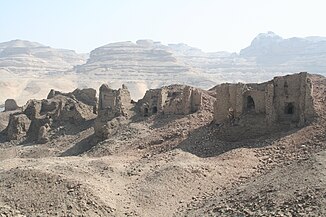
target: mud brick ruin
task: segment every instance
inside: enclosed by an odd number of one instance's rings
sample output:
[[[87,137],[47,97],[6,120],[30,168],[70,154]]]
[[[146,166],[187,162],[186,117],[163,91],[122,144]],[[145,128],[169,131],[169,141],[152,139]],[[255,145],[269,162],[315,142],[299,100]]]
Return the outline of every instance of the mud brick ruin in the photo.
[[[108,85],[104,84],[100,87],[98,101],[95,89],[77,89],[69,94],[51,90],[46,100],[31,100],[17,112],[11,115],[6,132],[8,141],[26,138],[39,143],[45,143],[61,133],[60,129],[69,128],[69,125],[74,125],[76,129],[90,122],[94,128],[95,138],[101,141],[109,138],[123,125],[131,122],[138,118],[146,118],[152,115],[188,115],[209,107],[208,111],[214,114],[214,122],[219,125],[223,123],[241,123],[241,127],[248,128],[254,125],[274,126],[278,124],[284,124],[296,127],[304,126],[314,118],[314,110],[312,92],[312,84],[306,72],[290,75],[282,77],[276,77],[272,80],[264,83],[258,83],[246,84],[242,83],[232,84],[222,84],[215,87],[215,93],[184,85],[172,85],[148,90],[143,98],[136,102],[131,99],[129,89],[124,85],[118,90],[111,89]],[[10,106],[8,101],[8,110],[16,108],[16,106]],[[221,133],[230,132],[231,127]]]
[[[170,114],[181,114],[186,115],[195,112],[199,110],[202,104],[202,94],[199,89],[194,88],[189,86],[175,85],[171,85],[171,86],[148,90],[145,94],[144,98],[140,100],[137,104],[140,112],[143,116],[147,116],[152,115],[157,113]]]
[[[231,119],[237,119],[248,113],[264,115],[266,123],[270,125],[277,123],[289,122],[298,124],[296,126],[302,126],[314,117],[314,113],[312,91],[312,84],[305,71],[298,74],[289,75],[282,77],[276,77],[272,80],[268,82],[257,84],[256,83],[250,84],[239,83],[237,84],[221,84],[216,87],[216,99],[214,111],[214,119],[216,123],[222,123]]]

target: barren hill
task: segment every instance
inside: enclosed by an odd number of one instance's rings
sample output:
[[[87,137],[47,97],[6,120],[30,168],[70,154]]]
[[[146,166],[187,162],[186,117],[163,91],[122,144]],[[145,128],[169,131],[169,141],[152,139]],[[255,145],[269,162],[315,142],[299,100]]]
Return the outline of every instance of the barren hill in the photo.
[[[219,93],[182,85],[172,85],[147,91],[144,97],[137,102],[131,101],[128,89],[124,86],[116,90],[106,85],[101,85],[98,103],[94,97],[94,90],[76,90],[70,93],[51,91],[47,99],[39,101],[31,101],[23,108],[10,117],[8,112],[0,113],[2,126],[12,126],[1,133],[0,172],[0,214],[34,216],[43,215],[130,216],[222,216],[239,215],[268,216],[272,215],[321,216],[325,213],[325,164],[324,159],[326,143],[325,132],[326,126],[325,99],[326,77],[302,74],[284,77],[288,81],[299,78],[303,82],[299,89],[309,95],[309,83],[312,91],[314,116],[302,126],[294,119],[282,119],[282,125],[288,128],[274,127],[266,133],[255,133],[254,129],[261,124],[260,102],[256,101],[257,110],[245,111],[238,122],[226,121],[217,125],[213,108]],[[260,90],[262,86],[251,84],[242,89],[244,95],[250,93],[254,100],[258,100],[254,87]],[[267,84],[278,84],[284,78],[279,78]],[[7,142],[8,132],[17,138]],[[289,90],[288,99],[298,96]],[[309,108],[305,106],[292,111],[299,112]],[[288,83],[288,88],[297,87],[297,85]],[[278,127],[280,120],[275,119]],[[258,128],[262,131],[269,128]],[[248,129],[247,135],[242,133]]]

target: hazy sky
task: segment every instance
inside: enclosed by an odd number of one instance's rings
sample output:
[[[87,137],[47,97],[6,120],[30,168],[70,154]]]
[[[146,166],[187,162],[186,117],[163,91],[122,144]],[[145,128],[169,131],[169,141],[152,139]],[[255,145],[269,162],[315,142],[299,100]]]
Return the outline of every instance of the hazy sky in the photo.
[[[192,46],[200,48],[205,51],[219,51],[223,50],[239,52],[240,49],[249,45],[251,41],[258,33],[272,31],[286,38],[296,36],[306,36],[315,35],[326,36],[325,22],[326,18],[326,4],[324,0],[208,0],[65,0],[0,0],[0,42],[16,39],[22,39],[39,42],[53,47],[74,49],[79,52],[87,52],[102,45],[118,41],[135,41],[139,39],[151,39],[165,43],[175,43],[182,42]]]

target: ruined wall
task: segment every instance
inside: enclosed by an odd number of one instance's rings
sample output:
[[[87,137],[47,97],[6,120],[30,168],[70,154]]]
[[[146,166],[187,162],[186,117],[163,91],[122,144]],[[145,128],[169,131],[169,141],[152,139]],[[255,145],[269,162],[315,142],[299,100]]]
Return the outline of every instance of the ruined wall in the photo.
[[[99,105],[98,110],[101,111],[99,110],[111,109],[115,108],[117,104],[117,97],[118,93],[117,90],[112,90],[114,89],[109,88],[109,86],[105,84],[104,84],[100,87],[99,98]]]
[[[47,99],[39,100],[29,100],[23,108],[21,112],[13,114],[7,128],[7,140],[14,140],[26,136],[29,140],[43,143],[48,141],[48,132],[51,131],[51,127],[63,126],[67,124],[75,124],[75,126],[79,126],[84,125],[85,121],[94,119],[96,116],[93,112],[93,106],[84,103],[76,99],[76,97],[71,93],[61,93],[52,89]]]
[[[60,95],[75,99],[87,105],[93,106],[93,107],[97,106],[97,100],[98,102],[96,95],[96,90],[92,88],[80,89],[78,88],[73,91],[74,92],[65,93],[51,89],[47,97],[47,99],[51,99],[55,97],[56,96]]]
[[[166,88],[162,87],[164,88],[158,89],[153,89],[146,91],[146,92],[143,98],[137,104],[139,105],[139,109],[142,115],[144,116],[148,116],[152,115],[156,113],[159,113],[163,111],[163,106],[165,101],[166,101],[168,93],[167,92]]]
[[[197,89],[192,87],[180,85],[170,85],[172,86],[163,87],[159,89],[154,89],[148,90],[143,98],[137,102],[137,106],[139,111],[142,116],[147,116],[152,115],[157,113],[168,114],[177,114],[175,115],[184,114],[189,114],[197,111],[201,109],[202,103],[202,93]]]
[[[308,79],[306,71],[302,73],[280,77],[275,77],[273,81],[274,87],[274,107],[277,121],[285,122],[283,121],[292,122],[299,122],[299,125],[303,125],[307,121],[311,120],[314,114],[312,92],[312,82]]]
[[[75,124],[81,123],[84,121],[89,120],[95,118],[95,116],[93,113],[93,108],[79,101],[76,101],[70,98],[65,98],[67,99],[60,99],[58,105],[59,103],[59,106],[56,115],[57,113],[57,119],[64,122],[69,122]],[[60,97],[56,97],[53,99],[57,99]]]
[[[274,106],[274,87],[273,83],[268,83],[266,87],[265,94],[265,104],[266,118],[266,122],[269,126],[270,125],[276,121],[276,112]]]
[[[248,90],[243,93],[243,101],[244,99],[243,107],[244,105],[243,111],[246,111],[248,107],[247,97],[252,97],[254,101],[255,109],[253,110],[257,113],[264,113],[266,112],[265,99],[265,89],[264,91],[258,90]]]
[[[230,84],[222,84],[216,87],[216,100],[214,106],[214,118],[215,122],[219,123],[223,122],[227,119],[228,115],[228,111],[230,106],[229,104],[230,98],[229,88]]]
[[[121,116],[126,116],[131,105],[131,100],[130,93],[126,86],[123,85],[120,89],[116,90],[109,88],[109,86],[105,84],[103,84],[100,88],[99,99],[98,114],[99,118],[101,118],[105,121],[111,120],[116,117]]]
[[[234,117],[238,117],[243,113],[244,107],[244,96],[243,94],[247,89],[246,85],[241,83],[237,83],[239,84],[222,84],[216,87],[216,99],[214,107],[214,118],[217,123],[220,123],[225,121],[228,120],[228,116],[231,110],[233,111]]]
[[[87,105],[89,105],[95,107],[97,106],[97,103],[96,90],[91,88],[88,88],[84,89],[77,89],[72,92],[72,93],[76,98],[78,101],[82,102]]]
[[[200,110],[203,102],[202,101],[202,92],[195,88],[189,88],[191,89],[190,100],[184,100],[185,105],[190,104],[190,111],[186,110],[184,111],[186,115],[187,114],[192,113],[197,111]]]
[[[312,85],[306,73],[298,73],[300,74],[289,75],[282,77],[275,77],[272,81],[260,84],[222,84],[216,87],[216,100],[214,112],[214,118],[217,123],[220,123],[228,120],[230,113],[230,109],[234,114],[234,119],[249,112],[259,114],[264,114],[266,117],[266,123],[271,124],[278,122],[297,123],[297,125],[303,125],[308,121],[312,119],[314,115],[312,92]]]
[[[303,89],[305,90],[304,94],[306,95],[302,98],[302,103],[300,104],[304,107],[304,111],[300,113],[300,124],[301,126],[308,122],[312,121],[315,116],[314,102],[313,95],[313,85],[311,79],[307,77],[307,75],[303,78],[301,79],[306,79],[306,82],[302,82]]]
[[[100,88],[99,98],[98,113],[94,126],[95,134],[100,140],[106,140],[115,128],[118,118],[126,117],[130,116],[130,110],[132,106],[131,101],[130,93],[126,86],[122,84],[122,88],[115,90],[108,87],[110,86],[103,84]]]
[[[167,90],[168,94],[163,107],[163,113],[165,114],[169,114],[180,115],[185,113],[184,110],[184,104],[185,104],[183,95],[184,91],[184,86],[179,86],[175,85],[177,86],[169,86]]]
[[[5,111],[13,111],[19,109],[19,108],[15,100],[13,99],[7,99],[5,102]]]

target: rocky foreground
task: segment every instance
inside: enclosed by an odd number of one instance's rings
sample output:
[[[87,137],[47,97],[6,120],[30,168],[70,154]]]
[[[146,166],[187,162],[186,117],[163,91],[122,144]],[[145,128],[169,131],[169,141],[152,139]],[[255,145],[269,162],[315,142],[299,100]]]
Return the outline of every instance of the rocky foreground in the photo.
[[[227,138],[221,136],[221,128],[212,123],[213,113],[214,92],[199,90],[202,95],[202,106],[198,111],[180,114],[164,114],[160,113],[148,115],[137,115],[138,110],[128,110],[129,106],[119,111],[129,119],[119,118],[109,122],[110,126],[106,132],[110,136],[102,140],[93,132],[96,119],[93,108],[91,91],[76,91],[66,94],[51,91],[47,99],[40,102],[46,110],[38,109],[38,101],[30,101],[24,112],[35,121],[53,119],[51,126],[45,138],[32,132],[13,131],[11,135],[18,135],[17,139],[7,141],[8,130],[6,130],[11,114],[21,110],[0,113],[0,130],[2,130],[0,148],[0,213],[5,216],[201,216],[324,216],[326,212],[326,166],[325,162],[326,140],[326,79],[321,76],[310,76],[313,86],[314,107],[316,114],[314,121],[301,128],[279,129],[270,130],[268,134],[232,135],[231,129]],[[171,103],[182,102],[182,98],[171,95],[169,99]],[[174,91],[181,86],[173,86]]]

